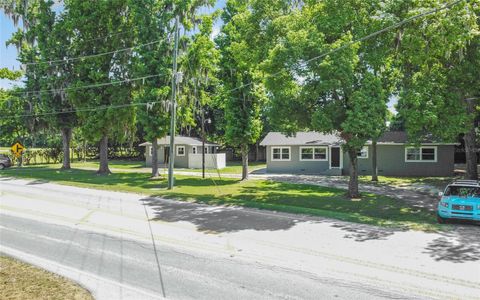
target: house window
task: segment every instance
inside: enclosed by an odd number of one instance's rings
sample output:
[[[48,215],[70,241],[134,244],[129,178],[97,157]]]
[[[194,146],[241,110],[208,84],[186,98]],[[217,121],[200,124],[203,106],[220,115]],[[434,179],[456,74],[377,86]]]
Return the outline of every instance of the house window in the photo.
[[[153,147],[149,147],[149,155],[152,156],[153,152]]]
[[[418,148],[410,147],[405,149],[406,152],[405,159],[406,162],[436,162],[437,160],[437,148],[435,147],[422,147]]]
[[[325,147],[300,147],[300,159],[301,161],[308,160],[318,160],[322,161],[322,160],[326,161],[327,159],[327,148]]]
[[[197,153],[197,148],[198,147],[194,146],[192,148],[192,153],[195,154]]]
[[[368,159],[368,148],[369,147],[365,146],[358,152],[357,153],[357,158],[366,159]]]
[[[289,161],[290,159],[290,147],[272,147],[272,160],[275,161]]]
[[[176,151],[176,155],[179,156],[185,156],[185,146],[177,146]]]

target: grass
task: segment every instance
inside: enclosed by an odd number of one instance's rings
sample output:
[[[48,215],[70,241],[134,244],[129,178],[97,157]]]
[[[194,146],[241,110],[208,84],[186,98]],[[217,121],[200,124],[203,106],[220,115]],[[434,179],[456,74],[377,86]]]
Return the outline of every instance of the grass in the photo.
[[[350,200],[345,196],[346,190],[311,185],[286,183],[263,180],[240,181],[232,178],[211,178],[203,179],[199,177],[177,176],[174,190],[167,190],[165,179],[150,179],[148,173],[125,172],[115,173],[108,176],[97,176],[94,171],[75,169],[68,171],[62,171],[43,166],[37,167],[13,168],[2,171],[1,175],[22,178],[28,178],[75,186],[118,191],[132,192],[187,201],[199,202],[214,205],[233,205],[295,213],[301,213],[338,219],[346,221],[391,227],[405,227],[423,230],[433,230],[438,229],[434,213],[425,208],[413,207],[402,201],[388,197],[369,193],[364,193],[361,200]]]
[[[136,170],[148,172],[152,168],[148,167],[149,168],[145,167],[145,161],[120,160],[109,160],[109,166],[111,169],[124,170]],[[220,174],[242,174],[242,169],[241,162],[228,162],[226,168],[218,170]],[[99,163],[96,159],[84,162],[79,162],[75,161],[70,164],[74,168],[92,168],[96,169],[99,167]],[[249,170],[250,172],[261,169],[266,167],[266,164],[263,162],[249,162]],[[176,168],[177,171],[192,172],[199,173],[203,171],[200,169],[186,169]],[[206,169],[206,173],[217,173],[217,171],[213,169]],[[50,165],[53,167],[59,166],[59,164],[54,165]],[[160,168],[160,172],[164,171],[164,168]]]
[[[94,299],[89,292],[73,282],[52,273],[48,272],[18,261],[9,257],[4,256],[0,256],[0,299],[72,299],[81,300]]]
[[[371,176],[359,176],[359,181],[362,183],[381,185],[386,185],[398,187],[421,185],[425,185],[432,186],[439,189],[443,190],[448,183],[455,179],[451,177],[401,177],[383,176],[379,176],[379,181],[374,184],[371,180]]]

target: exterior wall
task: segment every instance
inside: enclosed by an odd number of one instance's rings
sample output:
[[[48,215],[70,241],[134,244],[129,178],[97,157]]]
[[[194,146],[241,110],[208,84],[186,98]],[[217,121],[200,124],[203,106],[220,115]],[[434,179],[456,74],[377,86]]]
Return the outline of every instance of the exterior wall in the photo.
[[[327,149],[327,161],[300,161],[300,146],[277,146],[280,147],[290,147],[290,161],[272,161],[272,147],[278,147],[276,146],[267,146],[266,152],[267,170],[268,173],[282,173],[305,174],[324,174],[328,172],[329,168],[329,149]]]
[[[454,150],[455,146],[451,145],[437,145],[437,162],[405,162],[405,145],[377,145],[377,158],[378,174],[388,176],[452,176],[454,173]],[[358,169],[360,175],[372,175],[372,145],[368,146],[368,158],[358,158]],[[344,152],[344,161],[343,174],[349,174],[350,162],[348,154]]]
[[[208,169],[222,169],[226,167],[226,157],[225,153],[217,153],[213,154],[205,154],[205,168]],[[201,169],[202,167],[202,155],[201,153],[197,154],[189,153],[189,168],[196,169]]]
[[[451,145],[437,145],[437,162],[405,162],[405,145],[377,145],[377,163],[379,175],[392,176],[452,176],[454,173],[454,152],[455,146]],[[343,165],[340,173],[338,169],[330,169],[329,166],[330,153],[327,153],[327,161],[300,161],[300,146],[289,146],[291,153],[290,161],[272,161],[272,148],[277,146],[267,146],[267,173],[274,173],[305,174],[345,175],[349,175],[350,161],[347,153],[342,151]],[[358,169],[360,175],[371,175],[372,171],[372,145],[368,146],[368,158],[358,158]],[[278,146],[282,148],[288,146]]]
[[[175,159],[174,164],[176,168],[189,168],[189,155],[193,153],[193,148],[196,146],[178,144],[180,145],[175,145],[175,152],[174,150]],[[168,162],[164,161],[165,145],[159,145],[157,153],[158,153],[158,162],[160,166]],[[147,167],[151,167],[152,163],[152,158],[150,154],[150,150],[153,146],[146,146],[145,158]],[[185,155],[181,156],[177,155],[177,149],[176,151],[177,146],[185,146]],[[208,153],[215,152],[215,146],[208,146]],[[201,154],[201,146],[198,146],[198,150]]]

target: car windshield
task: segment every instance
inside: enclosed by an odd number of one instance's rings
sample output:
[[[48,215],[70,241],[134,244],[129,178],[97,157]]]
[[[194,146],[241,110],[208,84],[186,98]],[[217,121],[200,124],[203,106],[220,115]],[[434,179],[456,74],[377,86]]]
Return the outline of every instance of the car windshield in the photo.
[[[445,196],[450,196],[469,197],[480,197],[480,188],[476,187],[460,186],[450,186],[446,189],[445,194]]]

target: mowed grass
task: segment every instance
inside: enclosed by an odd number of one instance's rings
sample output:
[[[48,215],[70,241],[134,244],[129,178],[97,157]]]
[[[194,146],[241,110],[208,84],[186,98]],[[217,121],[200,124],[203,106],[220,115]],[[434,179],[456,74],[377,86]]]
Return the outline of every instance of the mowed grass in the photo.
[[[434,187],[443,190],[446,186],[449,183],[458,178],[453,177],[403,177],[381,176],[378,177],[379,181],[377,182],[371,182],[371,176],[359,176],[359,181],[362,183],[372,184],[379,185],[387,185],[397,187],[420,186],[425,185]]]
[[[205,203],[212,205],[234,205],[294,213],[300,213],[333,218],[341,220],[382,226],[405,227],[424,230],[433,230],[438,228],[434,213],[424,208],[412,207],[402,201],[388,197],[367,193],[362,194],[362,199],[353,200],[346,198],[346,190],[309,185],[286,183],[263,180],[240,181],[239,179],[211,177],[205,179],[195,176],[176,176],[175,187],[172,191],[166,189],[167,183],[165,178],[151,179],[149,173],[136,173],[132,172],[116,173],[106,176],[97,176],[94,171],[76,169],[65,171],[44,167],[25,167],[3,170],[0,175],[21,178],[29,178],[47,182],[52,182],[74,186],[139,193],[151,196],[160,196],[166,198]]]
[[[144,172],[148,172],[151,168],[145,166],[145,161],[114,160],[110,160],[109,165],[110,169],[115,170],[135,170]],[[219,170],[213,169],[206,169],[206,173],[234,174],[242,174],[242,169],[241,162],[227,162],[227,166],[224,168]],[[95,169],[99,167],[99,162],[96,160],[93,161],[92,160],[84,162],[79,162],[75,161],[70,164],[74,168],[95,168]],[[266,162],[249,162],[249,172],[254,172],[254,171],[266,168]],[[203,171],[200,169],[192,169],[176,168],[175,170],[183,172],[192,172],[199,173]],[[160,172],[167,172],[167,167],[160,167]],[[51,167],[56,167],[61,165],[57,164],[55,165],[51,165]]]
[[[89,292],[73,282],[57,275],[40,269],[16,260],[12,258],[4,256],[0,256],[0,299],[62,299],[89,300],[93,298]]]

